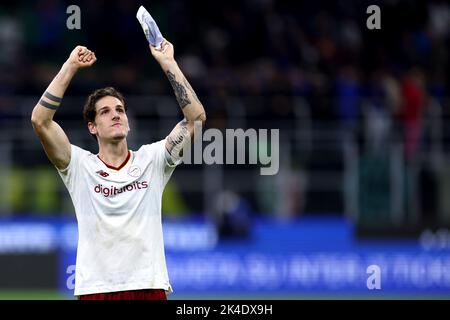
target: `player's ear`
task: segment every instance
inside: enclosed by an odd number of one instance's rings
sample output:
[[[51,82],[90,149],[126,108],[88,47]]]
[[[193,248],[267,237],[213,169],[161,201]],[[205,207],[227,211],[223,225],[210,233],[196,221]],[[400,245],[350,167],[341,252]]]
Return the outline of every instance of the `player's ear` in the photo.
[[[88,129],[91,134],[95,135],[97,132],[97,130],[94,122],[88,122]]]

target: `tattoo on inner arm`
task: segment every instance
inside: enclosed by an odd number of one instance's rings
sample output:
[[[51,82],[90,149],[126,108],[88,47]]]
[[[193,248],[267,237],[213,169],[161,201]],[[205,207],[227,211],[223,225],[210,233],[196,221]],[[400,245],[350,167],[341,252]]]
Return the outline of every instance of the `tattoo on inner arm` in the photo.
[[[168,144],[166,147],[168,152],[173,156],[182,156],[182,147],[184,142],[189,135],[189,131],[187,127],[187,121],[183,120],[178,128],[168,136]]]
[[[188,99],[188,97],[186,89],[181,83],[176,81],[175,79],[175,75],[169,71],[167,71],[167,76],[174,90],[176,98],[179,104],[182,109],[192,102]]]

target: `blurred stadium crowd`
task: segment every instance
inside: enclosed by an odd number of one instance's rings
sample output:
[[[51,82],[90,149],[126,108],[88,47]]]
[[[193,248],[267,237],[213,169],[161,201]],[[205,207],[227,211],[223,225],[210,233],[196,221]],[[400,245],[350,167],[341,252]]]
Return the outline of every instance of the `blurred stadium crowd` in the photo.
[[[175,46],[176,59],[208,111],[208,127],[221,128],[234,127],[231,118],[245,117],[245,128],[280,128],[283,146],[289,146],[289,155],[280,154],[283,169],[273,181],[283,180],[263,192],[279,191],[278,200],[262,196],[255,200],[254,192],[270,178],[255,177],[253,189],[238,193],[252,212],[281,212],[294,217],[305,213],[329,213],[368,212],[370,223],[391,221],[378,218],[380,213],[415,212],[419,215],[409,220],[414,225],[426,223],[433,225],[450,221],[450,205],[443,195],[450,190],[450,172],[445,171],[445,160],[450,148],[450,131],[447,127],[449,96],[449,76],[450,6],[447,1],[419,1],[407,0],[373,1],[278,1],[271,0],[213,1],[78,1],[81,12],[81,30],[68,30],[66,9],[73,2],[44,0],[24,3],[3,3],[0,8],[0,124],[27,117],[17,106],[19,97],[39,97],[75,44],[83,44],[93,49],[99,60],[93,71],[80,72],[67,91],[67,96],[84,97],[95,88],[112,85],[127,95],[172,96],[172,90],[150,55],[135,15],[140,4],[149,9],[163,33]],[[375,3],[381,7],[381,30],[370,30],[366,27],[367,7]],[[359,162],[358,189],[352,189],[352,159]],[[398,179],[392,171],[399,158],[400,169],[408,173]],[[200,211],[205,208],[187,204],[191,211]],[[330,180],[339,181],[334,189],[327,186]],[[393,151],[398,144],[401,150],[398,155]]]
[[[368,1],[318,1],[310,2],[258,0],[220,2],[176,1],[153,1],[149,4],[167,38],[175,44],[177,58],[192,79],[201,95],[302,95],[310,103],[313,114],[319,118],[347,119],[358,115],[358,97],[395,95],[394,90],[382,90],[387,81],[389,88],[399,87],[399,98],[393,98],[392,112],[417,113],[423,104],[418,97],[414,112],[396,101],[407,103],[409,95],[434,96],[444,103],[448,70],[449,8],[446,1],[382,1],[382,29],[376,31],[368,30],[366,25]],[[142,48],[145,43],[140,30],[136,28],[135,11],[142,1],[78,1],[81,12],[82,29],[70,32],[66,27],[66,9],[72,2],[45,0],[22,3],[3,4],[0,10],[1,40],[2,49],[0,59],[2,71],[1,92],[2,96],[15,94],[22,95],[39,94],[75,44],[86,44],[97,51],[101,64],[96,71],[77,81],[72,91],[82,94],[108,79],[128,94],[171,94],[170,87],[163,85],[146,86],[149,79],[163,84],[160,73],[142,71],[148,68],[150,58],[147,51]],[[269,118],[270,110],[282,117],[294,112],[286,104],[285,109],[268,106],[266,114]],[[336,97],[335,103],[320,101],[324,97]]]

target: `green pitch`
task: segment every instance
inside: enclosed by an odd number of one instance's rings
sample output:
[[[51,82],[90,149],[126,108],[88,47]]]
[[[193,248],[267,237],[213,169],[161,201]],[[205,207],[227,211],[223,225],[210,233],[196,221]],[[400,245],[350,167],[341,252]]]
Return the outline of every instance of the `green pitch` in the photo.
[[[66,300],[70,299],[70,297],[62,294],[56,290],[0,290],[0,300]]]

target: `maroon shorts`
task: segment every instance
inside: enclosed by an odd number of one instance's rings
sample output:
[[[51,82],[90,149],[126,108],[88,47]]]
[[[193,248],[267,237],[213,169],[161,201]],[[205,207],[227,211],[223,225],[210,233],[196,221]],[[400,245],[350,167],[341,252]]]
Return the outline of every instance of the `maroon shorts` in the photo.
[[[114,292],[93,294],[81,295],[77,298],[80,300],[167,300],[165,290],[161,289],[144,289],[142,290],[135,290]]]

